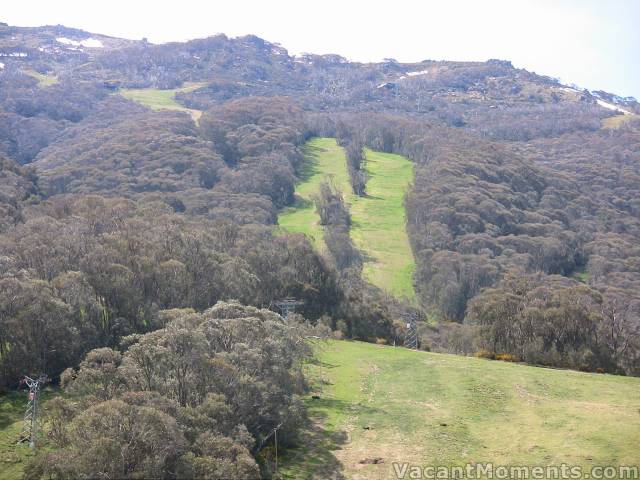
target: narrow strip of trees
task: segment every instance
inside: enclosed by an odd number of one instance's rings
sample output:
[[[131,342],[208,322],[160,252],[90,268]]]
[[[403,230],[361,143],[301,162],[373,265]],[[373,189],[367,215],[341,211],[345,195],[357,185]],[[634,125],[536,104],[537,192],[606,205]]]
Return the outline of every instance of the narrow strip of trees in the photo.
[[[347,144],[346,149],[347,166],[351,185],[354,194],[361,196],[366,195],[366,186],[367,176],[364,167],[365,157],[363,143],[354,140]]]

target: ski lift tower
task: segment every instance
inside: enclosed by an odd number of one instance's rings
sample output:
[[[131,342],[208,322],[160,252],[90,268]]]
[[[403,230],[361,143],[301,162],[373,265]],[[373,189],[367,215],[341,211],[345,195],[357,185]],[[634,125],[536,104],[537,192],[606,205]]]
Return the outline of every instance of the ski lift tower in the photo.
[[[295,308],[300,305],[304,303],[293,298],[286,298],[278,301],[274,304],[280,309],[282,317],[286,320],[288,320],[290,314],[295,312]]]
[[[407,332],[406,330],[404,342],[405,347],[416,350],[418,349],[418,345],[417,318],[417,314],[414,312],[408,312],[404,317],[406,324]]]
[[[28,442],[31,448],[35,448],[37,432],[38,418],[38,404],[41,387],[48,381],[46,375],[41,375],[38,379],[34,379],[25,375],[20,385],[25,384],[29,388],[28,401],[24,416],[24,421],[23,428],[18,441],[18,444]]]

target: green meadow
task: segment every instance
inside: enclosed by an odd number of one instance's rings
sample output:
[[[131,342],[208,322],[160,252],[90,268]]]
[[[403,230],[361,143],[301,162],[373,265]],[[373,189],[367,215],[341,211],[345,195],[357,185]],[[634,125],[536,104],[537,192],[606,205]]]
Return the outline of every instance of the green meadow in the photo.
[[[304,147],[305,161],[300,177],[300,181],[295,187],[296,203],[292,206],[284,209],[278,217],[278,222],[281,228],[289,232],[302,233],[308,236],[318,251],[324,252],[326,248],[323,238],[323,229],[312,198],[318,193],[320,184],[325,180],[329,180],[340,190],[345,194],[345,200],[349,197],[350,187],[343,148],[339,147],[334,138],[316,138],[309,141]]]
[[[279,225],[286,231],[306,234],[321,253],[325,251],[323,232],[313,200],[321,182],[327,178],[342,192],[352,217],[351,236],[356,246],[363,252],[365,260],[363,271],[364,279],[397,297],[414,298],[412,279],[414,263],[405,224],[404,196],[413,176],[412,163],[402,156],[366,150],[365,169],[369,178],[367,185],[367,195],[362,197],[352,194],[346,164],[345,152],[333,138],[314,138],[305,147],[305,164],[300,183],[296,187],[296,204],[282,211],[278,219]]]
[[[615,115],[602,119],[602,128],[609,129],[614,129],[619,128],[628,123],[637,120],[640,116],[638,115],[625,115],[619,114]]]
[[[318,344],[318,361],[308,367],[314,388],[306,399],[310,417],[300,447],[288,450],[281,461],[280,473],[287,479],[333,478],[372,479],[395,478],[392,462],[406,462],[423,467],[429,465],[461,466],[470,463],[541,466],[566,464],[580,466],[587,470],[596,465],[640,465],[640,378],[596,374],[536,367],[460,356],[422,352],[358,342],[331,341]]]
[[[585,473],[593,466],[640,466],[640,378],[552,369],[452,355],[416,351],[353,341],[314,341],[317,358],[305,367],[312,389],[303,400],[308,410],[308,419],[295,448],[280,449],[279,476],[285,479],[308,479],[345,478],[360,480],[395,478],[393,462],[406,462],[418,466],[461,466],[470,463],[541,466],[565,464],[582,467]],[[22,417],[26,403],[26,391],[0,395],[0,480],[20,479],[33,451],[26,445],[15,445],[22,427]],[[43,397],[43,411],[46,415],[47,400],[60,393],[49,389]]]
[[[406,217],[404,205],[404,196],[413,178],[413,167],[410,161],[402,156],[372,151],[367,148],[365,166],[369,179],[367,183],[367,197],[351,195],[349,199],[353,223],[351,230],[351,235],[356,246],[365,253],[365,262],[363,270],[364,278],[370,282],[397,297],[414,298],[412,278],[415,265],[411,248],[406,230]]]
[[[38,80],[38,86],[42,88],[58,83],[58,78],[53,75],[48,75],[42,74],[34,70],[26,69],[28,70],[23,70],[24,73],[33,77]]]
[[[195,83],[187,82],[183,87],[172,89],[123,89],[118,92],[126,98],[146,106],[155,110],[162,110],[162,109],[183,111],[189,113],[197,123],[201,115],[202,111],[187,108],[177,102],[174,95],[179,92],[189,92],[204,87],[207,83]]]

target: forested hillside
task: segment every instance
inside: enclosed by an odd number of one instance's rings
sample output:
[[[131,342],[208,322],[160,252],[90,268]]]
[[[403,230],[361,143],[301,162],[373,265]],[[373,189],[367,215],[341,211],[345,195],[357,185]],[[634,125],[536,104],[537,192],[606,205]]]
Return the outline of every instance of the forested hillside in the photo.
[[[325,336],[402,344],[409,313],[419,319],[420,349],[521,360],[532,364],[640,376],[640,104],[634,99],[576,88],[513,66],[508,61],[466,62],[445,61],[357,63],[336,55],[291,55],[281,46],[253,36],[230,38],[223,36],[161,45],[114,38],[63,27],[21,28],[0,24],[0,391],[16,389],[23,374],[47,374],[56,386],[62,381],[70,398],[57,404],[51,424],[51,448],[29,465],[31,478],[89,476],[155,478],[271,475],[267,452],[277,425],[284,443],[295,444],[303,412],[297,397],[307,391],[301,365],[311,357],[305,340]],[[104,444],[99,431],[120,428],[100,418],[139,418],[139,429],[161,424],[164,433],[124,453],[119,442],[109,445],[120,456],[132,455],[127,472],[114,464],[97,464]],[[340,151],[341,186],[320,175],[311,193],[299,190],[311,174],[304,144],[318,137],[335,138]],[[287,231],[286,214],[303,205],[309,230]],[[279,301],[289,298],[301,302],[287,323],[277,314]],[[184,379],[205,378],[199,390],[185,387]],[[74,428],[93,433],[72,442]],[[54,415],[74,419],[62,429]],[[396,159],[403,171],[390,169]]]
[[[438,319],[454,321],[441,323],[437,331],[425,326],[423,342],[432,348],[469,354],[482,347],[493,354],[505,351],[532,362],[592,370],[599,368],[637,374],[639,330],[637,284],[640,274],[637,265],[638,212],[636,206],[640,152],[635,122],[619,129],[539,137],[531,142],[497,141],[459,130],[390,115],[342,115],[335,128],[351,125],[341,136],[363,142],[375,149],[400,153],[415,161],[415,183],[406,200],[409,233],[417,263],[414,283],[424,308]]]
[[[31,29],[1,26],[0,45],[4,65],[0,73],[0,149],[4,152],[3,229],[5,276],[15,282],[17,274],[50,284],[61,274],[91,275],[92,242],[80,249],[76,240],[56,247],[58,239],[86,236],[101,245],[115,240],[129,222],[153,223],[173,231],[172,222],[190,224],[179,235],[201,231],[220,240],[202,240],[220,265],[234,264],[253,280],[240,283],[248,291],[236,292],[222,280],[203,297],[174,277],[177,292],[170,302],[149,271],[171,260],[183,264],[192,285],[201,281],[180,252],[162,247],[155,256],[147,248],[122,250],[135,258],[139,252],[154,259],[146,269],[119,254],[100,268],[117,264],[138,287],[121,290],[137,297],[124,299],[105,272],[97,271],[101,282],[87,278],[94,296],[121,325],[149,325],[147,312],[168,307],[203,307],[231,297],[265,308],[281,297],[302,297],[302,313],[350,336],[393,339],[404,334],[393,322],[407,307],[360,280],[364,245],[336,193],[326,188],[316,207],[328,216],[319,223],[330,224],[333,259],[321,258],[304,237],[274,236],[279,211],[295,203],[294,189],[305,170],[302,145],[313,136],[334,136],[345,150],[354,205],[371,205],[365,148],[404,155],[414,163],[414,179],[405,199],[407,230],[417,265],[412,281],[420,309],[435,322],[423,332],[423,346],[470,353],[481,348],[506,351],[532,361],[582,368],[637,372],[638,210],[638,104],[634,99],[576,89],[494,59],[487,62],[355,63],[335,55],[290,56],[282,47],[251,36],[233,39],[224,36],[164,45],[120,40],[62,27]],[[559,338],[539,330],[497,339],[489,307],[507,309],[514,277],[536,298],[543,288],[570,299],[579,294],[585,319],[579,337]],[[564,303],[564,299],[518,301],[510,325],[533,309],[544,319]],[[263,243],[269,250],[294,242],[318,268],[300,269],[308,260],[287,254],[284,260],[257,247]],[[565,324],[565,311],[555,320],[534,321],[533,325]],[[153,228],[132,228],[135,235],[152,235]],[[608,120],[616,116],[626,118],[614,129]],[[282,270],[282,280],[268,280],[261,268],[271,276]],[[47,241],[17,242],[37,234]],[[242,239],[255,250],[253,255],[240,246]],[[8,329],[6,337],[23,337]],[[355,243],[344,236],[349,227]],[[203,112],[196,123],[192,112]],[[152,250],[157,242],[145,240]]]

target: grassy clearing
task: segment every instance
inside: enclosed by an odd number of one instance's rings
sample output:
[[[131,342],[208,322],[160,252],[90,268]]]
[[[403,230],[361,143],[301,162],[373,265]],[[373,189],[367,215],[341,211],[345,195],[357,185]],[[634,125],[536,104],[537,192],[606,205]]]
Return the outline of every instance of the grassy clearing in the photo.
[[[584,269],[573,273],[570,277],[571,278],[580,282],[583,283],[587,284],[589,281],[589,273],[585,270],[587,269]]]
[[[118,92],[126,98],[144,105],[152,109],[157,110],[165,109],[183,111],[189,113],[196,123],[198,121],[202,113],[201,111],[187,108],[179,104],[175,99],[175,94],[179,92],[189,92],[204,87],[207,83],[199,83],[187,82],[184,86],[176,89],[169,89],[165,90],[157,89],[123,89]]]
[[[323,229],[313,201],[313,196],[317,194],[322,181],[329,180],[349,198],[350,187],[343,149],[337,145],[335,139],[329,138],[314,138],[305,145],[305,164],[300,176],[302,181],[295,188],[296,204],[283,210],[277,219],[281,228],[289,232],[302,233],[308,236],[318,251],[324,252],[326,247],[323,240]]]
[[[614,129],[619,128],[625,124],[633,120],[637,120],[640,116],[636,115],[625,115],[619,114],[602,119],[602,128],[607,129]]]
[[[367,150],[365,167],[370,178],[367,184],[367,197],[352,195],[346,164],[345,152],[333,138],[315,138],[306,145],[306,159],[305,170],[301,176],[301,182],[296,186],[297,203],[280,214],[278,223],[286,231],[304,233],[310,238],[318,250],[322,252],[326,249],[322,238],[323,232],[312,198],[318,191],[320,183],[328,177],[343,193],[352,217],[351,235],[356,246],[365,254],[364,277],[373,284],[399,297],[415,298],[412,283],[414,262],[405,226],[404,195],[413,175],[411,162],[400,156]]]
[[[23,425],[22,421],[27,401],[27,391],[9,393],[0,396],[0,480],[12,480],[21,479],[24,468],[28,459],[32,457],[34,453],[27,444],[17,445],[17,441],[21,432]],[[59,393],[52,389],[46,389],[43,394],[40,405],[46,407],[46,402]]]
[[[27,69],[29,70],[23,70],[24,73],[33,77],[39,81],[38,85],[43,88],[58,83],[58,78],[53,75],[48,75],[42,74],[34,70]]]
[[[369,177],[366,197],[351,196],[349,200],[353,222],[351,234],[355,244],[368,258],[364,265],[363,274],[368,281],[398,297],[406,297],[412,300],[415,296],[412,280],[415,265],[406,229],[406,217],[404,205],[405,192],[413,178],[413,164],[402,156],[366,150],[366,158],[365,167]]]
[[[559,465],[563,463],[588,467],[595,465],[640,465],[640,379],[542,368],[450,355],[411,351],[403,348],[386,347],[356,342],[332,341],[319,349],[319,363],[308,367],[320,400],[306,399],[310,414],[304,447],[287,451],[280,468],[284,478],[348,478],[361,479],[394,478],[392,462],[409,462],[415,465],[464,465],[468,463],[492,462],[496,465]],[[363,460],[381,458],[384,464],[363,464]]]

